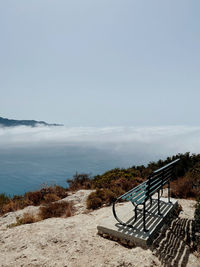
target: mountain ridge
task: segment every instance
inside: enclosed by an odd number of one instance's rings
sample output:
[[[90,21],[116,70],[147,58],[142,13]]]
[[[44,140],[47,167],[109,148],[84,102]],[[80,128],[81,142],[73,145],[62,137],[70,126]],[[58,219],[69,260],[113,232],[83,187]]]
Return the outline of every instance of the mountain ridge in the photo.
[[[51,124],[47,123],[44,121],[28,120],[19,120],[11,119],[0,117],[0,126],[7,127],[22,126],[26,126],[35,127],[39,125],[46,126],[64,126],[61,124],[54,124],[56,123]]]

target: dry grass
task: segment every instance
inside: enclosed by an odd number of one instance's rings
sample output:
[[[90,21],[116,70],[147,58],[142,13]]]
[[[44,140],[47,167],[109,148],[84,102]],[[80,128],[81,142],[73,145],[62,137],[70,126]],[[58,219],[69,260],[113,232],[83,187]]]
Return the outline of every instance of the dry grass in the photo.
[[[29,224],[37,222],[41,220],[39,216],[36,216],[31,213],[24,213],[22,217],[21,218],[17,217],[16,219],[16,223],[10,224],[8,227],[10,228],[18,226],[25,224]]]
[[[178,179],[172,182],[171,183],[171,188],[172,186],[171,192],[171,196],[177,198],[191,198],[195,199],[198,195],[199,190],[193,186],[193,182],[190,178],[190,177],[186,175],[186,176],[178,178]]]
[[[9,202],[9,200],[10,200],[8,196],[7,196],[3,193],[1,194],[0,195],[0,207],[1,207]]]
[[[60,200],[60,196],[59,198],[55,193],[50,193],[46,195],[45,194],[44,199],[45,203],[55,202],[56,201]]]
[[[31,213],[24,213],[22,217],[21,218],[17,217],[16,219],[16,223],[11,224],[7,227],[11,228],[17,226],[19,226],[25,224],[29,224],[37,222],[48,218],[57,217],[61,217],[66,218],[72,216],[74,211],[73,204],[74,203],[62,201],[60,202],[48,203],[43,206],[42,205],[39,209],[39,214],[37,215],[35,215]]]
[[[40,207],[40,210],[39,215],[42,220],[49,218],[56,217],[69,217],[73,215],[73,207],[72,203],[67,202],[63,201],[59,202],[57,202],[45,204],[45,205]]]
[[[36,206],[40,204],[41,203],[43,199],[43,195],[41,191],[35,191],[33,192],[29,192],[25,194],[25,200],[32,205]]]
[[[91,178],[89,174],[82,173],[80,174],[76,173],[73,177],[72,179],[67,179],[67,183],[69,184],[69,190],[74,191],[76,191],[82,189],[91,189],[93,187],[93,183]]]
[[[109,186],[109,189],[107,188],[98,189],[94,192],[89,195],[87,201],[87,208],[90,209],[97,209],[103,206],[104,205],[110,205],[117,198],[121,195],[133,188],[139,184],[139,180],[137,179],[133,180],[129,180],[122,177],[123,178],[119,178],[116,180],[112,180]],[[171,182],[171,196],[176,198],[195,199],[199,195],[200,189],[197,185],[199,184],[192,178],[190,173],[189,173],[185,175],[185,176]]]
[[[98,189],[94,192],[93,192],[88,196],[87,201],[87,208],[90,209],[96,209],[102,207],[104,205],[110,205],[118,196],[119,192],[115,192],[109,189]]]
[[[14,211],[19,210],[31,205],[36,206],[38,206],[45,203],[48,203],[59,200],[66,197],[68,194],[68,189],[58,186],[46,186],[42,188],[42,189],[38,191],[28,192],[23,196],[15,196],[11,199],[12,198],[9,198],[3,194],[0,195],[0,215],[2,215],[6,213]]]
[[[33,214],[29,213],[24,213],[23,217],[19,220],[21,224],[30,224],[36,222],[40,220],[38,216],[34,216]]]

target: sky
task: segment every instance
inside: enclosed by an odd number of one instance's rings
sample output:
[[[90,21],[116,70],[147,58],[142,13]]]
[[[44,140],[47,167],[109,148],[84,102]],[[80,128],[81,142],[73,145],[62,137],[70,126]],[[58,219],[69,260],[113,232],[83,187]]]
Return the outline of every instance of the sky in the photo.
[[[184,126],[199,127],[200,101],[200,55],[199,51],[200,43],[200,0],[170,0],[166,1],[154,0],[148,1],[124,0],[69,0],[0,0],[0,116],[18,119],[33,119],[56,123],[62,123],[69,127],[139,127]]]

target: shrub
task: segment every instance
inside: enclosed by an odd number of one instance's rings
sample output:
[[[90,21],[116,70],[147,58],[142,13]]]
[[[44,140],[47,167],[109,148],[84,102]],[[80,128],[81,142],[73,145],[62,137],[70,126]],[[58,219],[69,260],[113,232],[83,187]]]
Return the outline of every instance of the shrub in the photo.
[[[56,185],[52,186],[43,186],[40,191],[43,197],[43,199],[45,195],[50,194],[54,194],[60,198],[60,199],[64,198],[68,196],[68,189],[66,189],[60,186]]]
[[[134,187],[139,184],[138,181],[139,180],[133,179],[126,179],[125,177],[121,177],[121,178],[112,181],[110,187],[111,190],[118,188],[125,192],[129,191],[130,190]]]
[[[57,202],[45,204],[45,205],[40,207],[40,210],[39,215],[42,220],[45,219],[53,217],[67,217],[72,216],[73,212],[73,207],[72,203],[67,202],[63,201],[59,202]]]
[[[67,196],[68,194],[68,190],[60,186],[56,186],[46,186],[40,189],[39,191],[29,192],[25,194],[25,198],[28,204],[31,205],[37,206],[43,203],[54,201],[56,201]]]
[[[17,206],[16,203],[11,200],[10,202],[4,205],[3,206],[1,210],[1,214],[3,214],[17,210]]]
[[[24,213],[22,218],[18,219],[18,222],[21,224],[29,224],[39,221],[39,217],[37,217],[30,213]]]
[[[67,196],[68,194],[68,189],[66,189],[60,186],[54,185],[56,186],[45,186],[38,191],[28,192],[23,196],[16,196],[16,195],[12,198],[7,197],[5,194],[0,194],[0,215],[2,215],[8,212],[16,211],[17,210],[22,209],[30,205],[32,205],[37,206],[41,204],[59,200]]]
[[[62,187],[57,185],[53,186],[55,187],[51,187],[53,188],[53,192],[51,193],[53,193],[59,197],[60,199],[64,198],[68,196],[68,189]]]
[[[45,194],[44,199],[45,203],[47,203],[56,201],[60,200],[60,196],[59,198],[55,193],[50,193],[46,195]]]
[[[96,192],[92,192],[88,197],[87,202],[87,208],[90,209],[96,209],[103,206],[104,205],[109,205],[113,202],[121,195],[128,191],[139,184],[139,183],[143,182],[143,179],[134,175],[138,174],[134,169],[130,168],[128,169],[114,169],[103,174],[104,175],[99,175],[95,177],[93,181],[93,186],[98,189],[96,189]]]
[[[96,192],[94,192],[90,194],[87,199],[87,209],[94,209],[92,210],[100,208],[102,205],[102,200],[98,197],[97,196],[95,193]]]
[[[111,189],[113,186],[114,185],[119,185],[128,188],[133,187],[133,184],[138,184],[137,180],[143,181],[144,180],[140,177],[137,176],[141,174],[140,173],[139,171],[134,169],[135,168],[121,169],[117,168],[112,170],[111,170],[104,173],[105,174],[95,176],[93,180],[93,184],[95,188],[107,188]]]
[[[10,228],[24,224],[29,224],[34,223],[40,221],[40,218],[37,216],[35,216],[31,213],[24,213],[22,217],[21,218],[17,217],[16,219],[16,223],[10,224],[8,227]]]
[[[67,179],[67,183],[69,184],[69,190],[74,190],[72,191],[83,189],[91,189],[92,187],[92,183],[90,175],[88,174],[83,173],[81,174],[76,173],[73,177],[73,179]]]
[[[127,190],[122,189],[120,186],[113,186],[115,187],[111,187],[113,188],[111,189],[115,196],[115,197],[114,201],[116,199],[123,194],[131,189],[131,188]]]
[[[104,205],[109,205],[114,201],[115,201],[118,196],[115,192],[109,189],[98,189],[94,192],[93,192],[88,196],[87,201],[87,208],[90,209],[96,209]]]
[[[23,196],[15,196],[11,199],[10,199],[8,203],[3,205],[1,209],[1,215],[6,213],[14,211],[25,208],[27,205],[28,207],[28,202],[26,200]]]
[[[3,213],[4,207],[4,206],[8,204],[10,200],[10,198],[3,193],[1,194],[0,195],[0,215],[5,213]]]
[[[9,202],[10,198],[3,193],[1,194],[0,195],[0,207],[1,207]]]
[[[21,223],[23,224],[27,224],[34,223],[36,220],[35,216],[32,214],[28,213],[24,213],[23,217],[21,219]]]
[[[28,205],[28,203],[27,198],[26,200],[24,196],[19,196],[15,195],[12,199],[11,201],[13,201],[16,205],[17,209],[22,209]]]
[[[33,191],[35,192],[29,192],[25,194],[25,198],[28,202],[30,205],[34,205],[35,206],[39,205],[42,201],[43,200],[43,196],[42,192],[38,191]]]
[[[189,175],[186,175],[186,176],[179,178],[171,183],[172,185],[171,196],[177,198],[195,198],[197,196],[198,190],[193,187],[193,183]]]

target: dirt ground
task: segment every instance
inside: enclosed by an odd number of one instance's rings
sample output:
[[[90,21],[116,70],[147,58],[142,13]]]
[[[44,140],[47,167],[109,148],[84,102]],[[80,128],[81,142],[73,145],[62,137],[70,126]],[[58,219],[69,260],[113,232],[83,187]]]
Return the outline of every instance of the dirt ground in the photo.
[[[194,214],[194,209],[195,201],[191,200],[178,200],[183,209],[178,219],[174,220],[169,228],[161,233],[156,239],[152,248],[145,250],[139,247],[127,248],[116,242],[97,235],[97,225],[103,220],[109,216],[113,216],[111,207],[104,207],[98,210],[89,212],[86,210],[85,203],[87,197],[90,192],[89,190],[81,190],[69,196],[64,200],[73,201],[77,210],[74,216],[67,218],[51,218],[36,223],[23,225],[12,228],[6,227],[10,224],[16,221],[16,216],[21,216],[25,212],[37,213],[38,207],[28,207],[23,210],[9,213],[0,218],[0,266],[4,267],[21,266],[47,266],[88,267],[93,266],[98,267],[102,266],[125,267],[139,266],[137,267],[164,266],[183,266],[200,267],[200,259],[190,250],[191,236],[190,231]]]

